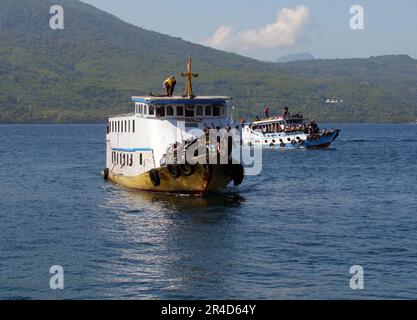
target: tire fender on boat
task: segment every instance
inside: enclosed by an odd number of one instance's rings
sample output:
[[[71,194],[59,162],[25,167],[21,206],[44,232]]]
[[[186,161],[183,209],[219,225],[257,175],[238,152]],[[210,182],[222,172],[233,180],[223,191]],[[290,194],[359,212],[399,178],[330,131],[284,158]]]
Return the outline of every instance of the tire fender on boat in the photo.
[[[179,178],[181,174],[181,170],[179,165],[174,165],[171,164],[167,165],[167,168],[169,175],[175,179]]]
[[[149,177],[153,185],[156,187],[160,185],[160,177],[158,171],[154,169],[151,169],[149,172]]]
[[[195,166],[188,163],[184,164],[181,164],[180,167],[182,173],[186,176],[192,176],[195,172],[196,169]]]
[[[106,167],[103,171],[103,176],[104,180],[108,180],[109,178],[109,169],[107,168]]]
[[[225,167],[224,172],[225,174],[233,179],[234,185],[234,186],[238,186],[243,182],[244,176],[244,169],[242,165],[238,164],[230,164]]]

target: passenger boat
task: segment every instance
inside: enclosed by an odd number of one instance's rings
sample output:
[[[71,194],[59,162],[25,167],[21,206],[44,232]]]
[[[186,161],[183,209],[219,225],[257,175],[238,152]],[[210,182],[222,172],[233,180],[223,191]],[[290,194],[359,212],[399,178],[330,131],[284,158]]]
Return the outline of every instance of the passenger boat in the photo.
[[[194,152],[192,162],[184,157],[185,152],[179,152],[189,150],[201,139],[205,129],[224,128],[228,126],[229,122],[227,107],[231,98],[226,96],[195,96],[192,91],[191,79],[197,74],[192,74],[190,58],[187,73],[181,75],[187,78],[186,92],[184,96],[133,96],[134,109],[133,113],[109,117],[106,140],[106,167],[103,172],[104,178],[122,186],[134,189],[146,191],[201,195],[206,193],[219,191],[227,187],[232,181],[236,187],[241,184],[244,178],[244,167],[229,158],[226,163],[214,163],[205,161],[213,155],[209,152],[218,154],[219,150],[203,137],[207,154],[200,154]]]
[[[282,115],[272,118],[250,122],[244,122],[242,136],[243,143],[248,146],[259,146],[278,147],[284,149],[307,148],[328,148],[332,142],[336,140],[340,133],[340,129],[322,130],[321,132],[314,120],[307,125],[302,115],[299,113],[295,115]]]

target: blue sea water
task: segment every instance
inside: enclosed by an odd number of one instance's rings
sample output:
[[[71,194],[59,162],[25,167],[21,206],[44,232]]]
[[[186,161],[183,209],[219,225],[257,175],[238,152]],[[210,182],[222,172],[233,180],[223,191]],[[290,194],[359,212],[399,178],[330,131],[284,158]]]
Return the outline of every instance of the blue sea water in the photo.
[[[247,178],[242,186],[224,193],[201,198],[134,192],[103,181],[99,171],[103,170],[105,130],[104,125],[0,125],[0,299],[309,299],[417,298],[417,125],[337,125],[343,131],[330,150],[264,150],[263,170],[261,175]],[[61,264],[65,273],[65,290],[56,291],[49,288],[49,267]],[[349,268],[360,264],[364,269],[364,290],[351,290]]]

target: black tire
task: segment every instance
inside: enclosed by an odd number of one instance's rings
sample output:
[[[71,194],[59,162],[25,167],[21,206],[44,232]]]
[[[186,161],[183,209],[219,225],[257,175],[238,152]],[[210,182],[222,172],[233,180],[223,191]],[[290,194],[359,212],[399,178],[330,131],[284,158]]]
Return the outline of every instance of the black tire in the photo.
[[[149,177],[153,185],[156,187],[160,185],[160,177],[158,171],[154,169],[151,169],[149,172]]]
[[[171,165],[171,164],[167,166],[168,174],[169,172],[170,176],[174,178],[175,179],[179,178],[181,175],[181,170],[179,165]]]
[[[103,171],[103,176],[105,180],[108,180],[109,178],[109,169],[107,168],[106,167]]]
[[[186,176],[191,176],[195,173],[196,169],[195,166],[187,163],[188,164],[182,164],[180,167],[182,174]]]
[[[234,165],[233,168],[233,178],[234,186],[238,186],[243,182],[244,178],[244,169],[242,165]]]

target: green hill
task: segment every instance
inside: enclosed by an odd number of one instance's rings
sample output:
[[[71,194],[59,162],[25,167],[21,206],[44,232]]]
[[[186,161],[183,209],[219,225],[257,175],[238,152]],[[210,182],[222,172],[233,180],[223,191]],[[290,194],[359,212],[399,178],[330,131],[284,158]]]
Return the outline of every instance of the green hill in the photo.
[[[162,82],[166,76],[184,71],[186,60],[191,56],[194,60],[193,69],[201,75],[194,83],[196,94],[232,95],[239,115],[248,116],[260,114],[266,105],[276,112],[285,104],[321,121],[355,121],[366,122],[411,121],[417,117],[417,61],[405,56],[388,56],[366,59],[336,60],[316,60],[283,64],[265,63],[237,55],[216,50],[130,25],[111,15],[76,0],[60,0],[65,10],[65,29],[57,31],[49,28],[49,8],[57,2],[53,0],[0,0],[0,122],[71,122],[104,121],[108,115],[131,110],[130,96],[163,91]],[[324,103],[327,98],[337,98],[345,100],[341,105],[331,105]],[[179,80],[177,90],[183,90],[184,82]]]

